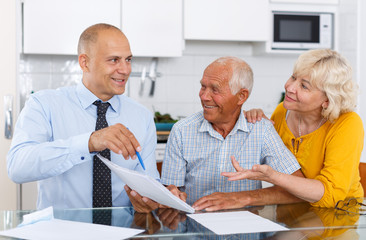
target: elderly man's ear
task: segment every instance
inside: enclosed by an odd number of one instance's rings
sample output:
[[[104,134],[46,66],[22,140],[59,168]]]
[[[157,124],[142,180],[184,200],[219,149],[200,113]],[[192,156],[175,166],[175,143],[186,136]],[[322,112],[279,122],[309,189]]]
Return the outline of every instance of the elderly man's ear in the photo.
[[[242,90],[241,88],[237,94],[238,98],[239,102],[238,100],[238,105],[240,105],[244,104],[246,100],[247,100],[249,96],[249,92],[248,89],[242,88]]]

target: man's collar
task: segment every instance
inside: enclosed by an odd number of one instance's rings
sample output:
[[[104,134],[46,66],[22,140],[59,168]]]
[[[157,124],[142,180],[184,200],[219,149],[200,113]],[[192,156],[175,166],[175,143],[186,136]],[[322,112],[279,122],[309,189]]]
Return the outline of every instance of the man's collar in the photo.
[[[234,128],[235,129],[240,130],[245,132],[249,132],[249,130],[248,126],[247,121],[243,112],[243,110],[241,110],[241,112],[239,116],[238,120]]]
[[[248,132],[249,131],[247,123],[247,121],[242,110],[237,121],[233,128],[227,136],[232,135],[236,133],[239,130],[246,132]],[[218,135],[222,137],[212,126],[212,124],[203,117],[203,119],[199,132],[209,132],[210,135],[214,137],[217,137]]]
[[[82,81],[77,85],[76,89],[77,95],[81,104],[84,110],[85,109],[86,109],[91,105],[97,100],[99,100],[99,98],[93,94],[90,90],[86,88]],[[113,110],[115,111],[120,108],[119,107],[120,103],[118,98],[117,96],[113,96],[112,98],[108,100]]]

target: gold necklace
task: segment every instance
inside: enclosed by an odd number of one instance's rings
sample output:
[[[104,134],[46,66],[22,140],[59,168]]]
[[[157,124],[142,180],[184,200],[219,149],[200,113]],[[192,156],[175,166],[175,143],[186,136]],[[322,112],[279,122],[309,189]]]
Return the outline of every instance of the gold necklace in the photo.
[[[301,130],[301,122],[302,118],[301,117],[299,118],[298,129],[299,137],[303,136],[302,135]],[[323,117],[318,124],[315,130],[314,131],[318,129],[321,125],[323,123],[324,117]]]

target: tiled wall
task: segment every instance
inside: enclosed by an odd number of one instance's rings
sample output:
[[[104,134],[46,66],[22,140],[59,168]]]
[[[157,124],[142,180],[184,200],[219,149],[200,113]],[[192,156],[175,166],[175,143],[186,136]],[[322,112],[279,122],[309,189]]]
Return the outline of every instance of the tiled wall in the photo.
[[[20,58],[18,85],[18,89],[20,109],[24,106],[24,103],[31,93],[44,89],[57,88],[63,86],[74,85],[82,78],[82,72],[78,64],[77,56],[63,56],[41,55],[22,55]]]
[[[254,89],[244,108],[263,108],[267,114],[271,114],[277,104],[283,90],[283,86],[292,71],[293,64],[298,54],[285,54],[257,55],[252,53],[252,45],[243,43],[230,42],[187,41],[183,57],[177,58],[159,58],[157,71],[161,73],[161,77],[157,78],[154,97],[150,97],[149,93],[151,81],[147,78],[145,82],[143,96],[139,94],[141,81],[140,77],[130,77],[126,94],[146,106],[149,110],[164,113],[170,113],[175,119],[188,116],[201,109],[198,93],[200,86],[200,80],[205,67],[218,57],[230,55],[240,57],[250,64],[254,72]],[[76,56],[25,55],[21,56],[19,82],[18,86],[20,91],[20,107],[22,107],[25,100],[32,91],[75,84],[81,80],[82,74],[78,64]],[[144,66],[149,71],[151,58],[133,58],[132,72],[141,72]]]

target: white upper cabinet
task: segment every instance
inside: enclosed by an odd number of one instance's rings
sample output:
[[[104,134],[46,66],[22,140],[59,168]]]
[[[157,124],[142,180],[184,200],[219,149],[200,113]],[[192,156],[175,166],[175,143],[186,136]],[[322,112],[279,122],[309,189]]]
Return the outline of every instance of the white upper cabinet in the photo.
[[[120,14],[121,4],[120,0],[109,0],[105,1],[97,0],[24,0],[23,21],[24,21],[23,40],[23,52],[27,54],[48,54],[77,55],[77,45],[80,34],[89,26],[98,23],[108,23],[120,28]]]
[[[162,57],[181,56],[183,48],[183,5],[182,0],[66,0],[24,0],[23,21],[24,21],[23,36],[23,53],[29,54],[76,55],[79,36],[87,27],[97,23],[108,23],[122,29],[129,40],[132,52],[134,56],[151,56]]]
[[[167,57],[182,56],[183,44],[183,8],[182,0],[122,0],[122,30],[126,35],[130,42],[132,54],[135,56],[156,56]]]
[[[194,40],[216,40],[239,41],[267,41],[269,35],[270,15],[269,0],[184,0],[184,38]]]

